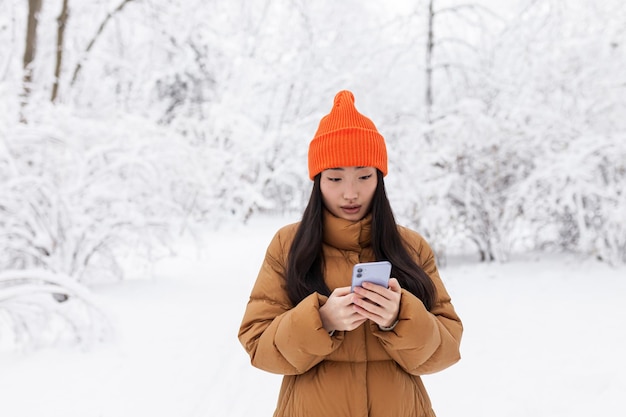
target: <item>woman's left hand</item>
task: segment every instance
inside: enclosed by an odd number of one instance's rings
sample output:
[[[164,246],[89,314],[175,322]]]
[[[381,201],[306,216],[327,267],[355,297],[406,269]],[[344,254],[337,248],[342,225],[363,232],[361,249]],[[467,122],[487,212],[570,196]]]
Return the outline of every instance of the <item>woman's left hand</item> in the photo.
[[[389,279],[389,288],[367,282],[364,282],[362,287],[355,287],[354,292],[357,296],[354,301],[354,307],[358,313],[383,327],[390,327],[397,320],[401,296],[401,288],[396,278]]]

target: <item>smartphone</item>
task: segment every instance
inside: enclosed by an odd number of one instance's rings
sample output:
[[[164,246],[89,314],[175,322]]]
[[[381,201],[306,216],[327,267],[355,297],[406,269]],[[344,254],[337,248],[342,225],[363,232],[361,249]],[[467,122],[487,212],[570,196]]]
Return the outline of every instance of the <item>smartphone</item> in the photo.
[[[351,291],[354,291],[354,287],[361,286],[363,282],[371,282],[387,288],[392,266],[390,262],[386,261],[373,262],[359,263],[354,266],[352,276],[352,284]]]

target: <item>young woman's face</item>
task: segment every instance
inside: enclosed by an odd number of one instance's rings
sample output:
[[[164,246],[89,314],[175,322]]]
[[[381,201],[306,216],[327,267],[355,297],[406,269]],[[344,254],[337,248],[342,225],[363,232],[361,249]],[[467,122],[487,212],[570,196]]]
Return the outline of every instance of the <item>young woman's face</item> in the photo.
[[[320,187],[325,207],[334,215],[340,218],[352,221],[359,221],[369,213],[373,197],[377,184],[377,175],[375,167],[339,167],[321,171]]]

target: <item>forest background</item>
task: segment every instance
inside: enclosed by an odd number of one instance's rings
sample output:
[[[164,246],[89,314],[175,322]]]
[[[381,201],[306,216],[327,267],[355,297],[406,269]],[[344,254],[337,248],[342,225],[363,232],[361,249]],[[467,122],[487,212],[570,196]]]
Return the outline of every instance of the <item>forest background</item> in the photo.
[[[0,345],[14,347],[55,339],[58,329],[70,327],[79,336],[82,325],[92,329],[99,313],[87,288],[94,283],[125,279],[172,253],[171,243],[181,235],[210,240],[212,231],[228,223],[244,223],[259,215],[292,216],[302,210],[311,191],[305,163],[308,144],[322,116],[329,112],[335,93],[345,88],[354,92],[358,109],[373,120],[386,139],[389,152],[388,192],[399,222],[422,232],[433,246],[442,265],[450,253],[469,252],[484,261],[506,261],[512,253],[530,251],[566,251],[615,265],[626,263],[626,3],[616,0],[419,1],[369,1],[239,0],[90,0],[0,0],[0,275]],[[81,301],[80,314],[58,308],[69,296]]]

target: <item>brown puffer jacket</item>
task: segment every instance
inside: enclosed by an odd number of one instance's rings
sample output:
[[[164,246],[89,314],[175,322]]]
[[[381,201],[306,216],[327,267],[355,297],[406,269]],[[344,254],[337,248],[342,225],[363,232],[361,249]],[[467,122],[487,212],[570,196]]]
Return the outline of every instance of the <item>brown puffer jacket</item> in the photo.
[[[438,300],[431,312],[427,311],[422,302],[406,290],[402,291],[398,323],[393,331],[381,331],[375,323],[368,321],[353,331],[336,331],[332,337],[323,328],[318,310],[328,298],[315,292],[294,307],[290,302],[285,289],[286,258],[298,225],[292,224],[278,231],[271,242],[249,300],[239,332],[240,341],[250,355],[253,366],[284,376],[274,417],[418,417],[435,415],[420,376],[442,370],[460,360],[459,347],[463,328],[439,276],[431,249],[420,235],[400,226],[401,235],[416,254],[416,260],[434,281],[438,292]],[[356,223],[337,218],[325,212],[324,253],[326,282],[330,290],[350,285],[352,266],[357,263],[374,260],[370,242],[371,216]]]

